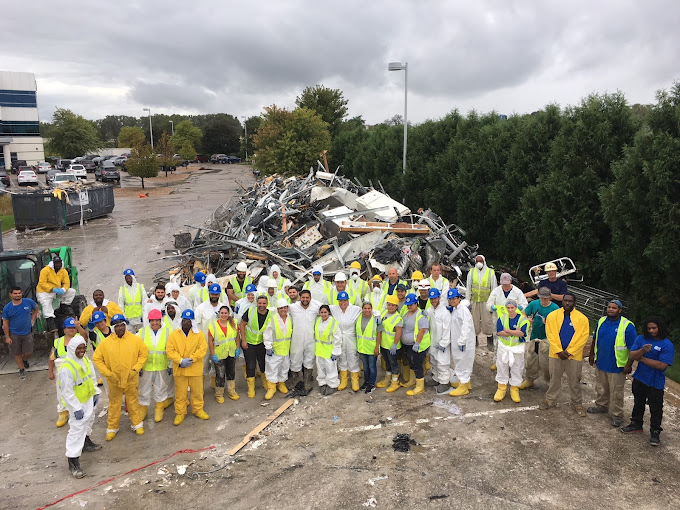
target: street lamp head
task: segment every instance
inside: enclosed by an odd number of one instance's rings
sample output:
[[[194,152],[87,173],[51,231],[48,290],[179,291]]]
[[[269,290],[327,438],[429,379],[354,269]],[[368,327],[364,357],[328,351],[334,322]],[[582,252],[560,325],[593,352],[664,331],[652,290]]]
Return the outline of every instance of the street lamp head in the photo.
[[[405,69],[406,68],[406,64],[402,64],[401,62],[392,62],[388,64],[388,70],[391,71],[400,71]]]
[[[143,108],[143,111],[150,111],[150,108]]]

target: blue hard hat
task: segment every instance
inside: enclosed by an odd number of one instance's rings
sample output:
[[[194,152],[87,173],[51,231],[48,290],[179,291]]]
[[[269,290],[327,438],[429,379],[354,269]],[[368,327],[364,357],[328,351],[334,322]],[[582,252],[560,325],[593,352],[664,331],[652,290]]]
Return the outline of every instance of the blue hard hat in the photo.
[[[343,300],[349,300],[349,296],[347,292],[343,291],[342,291],[338,293],[337,298],[338,301]]]
[[[211,285],[210,286],[208,290],[210,294],[220,294],[222,290],[220,285],[216,283],[215,283]]]
[[[428,298],[432,299],[439,298],[441,295],[440,291],[436,288],[433,288],[429,290],[428,294]]]
[[[204,283],[206,279],[206,276],[203,272],[199,271],[197,273],[196,271],[194,278],[196,282],[200,283]]]
[[[322,273],[321,271],[315,270],[317,271],[313,271],[312,274],[315,275],[321,275]]]
[[[75,323],[75,319],[71,317],[68,318],[64,320],[63,327],[66,328],[74,328],[76,327]]]
[[[111,321],[111,325],[113,326],[120,322],[124,322],[125,324],[129,324],[129,322],[125,317],[123,314],[116,314],[112,317]]]
[[[458,289],[454,288],[447,291],[447,298],[450,299],[461,297],[461,295]]]
[[[91,321],[96,324],[97,323],[106,320],[106,316],[103,312],[99,311],[95,311],[92,316]]]
[[[124,276],[134,276],[135,274],[133,270],[128,268],[129,269],[125,269],[123,273]]]
[[[407,295],[405,299],[405,304],[408,305],[412,305],[417,303],[417,296],[414,294],[411,293]]]
[[[182,319],[186,319],[195,320],[195,316],[193,310],[189,309],[186,310],[185,310],[181,313],[181,317]]]
[[[253,284],[248,284],[245,289],[245,292],[248,293],[253,293],[257,292],[257,287]]]

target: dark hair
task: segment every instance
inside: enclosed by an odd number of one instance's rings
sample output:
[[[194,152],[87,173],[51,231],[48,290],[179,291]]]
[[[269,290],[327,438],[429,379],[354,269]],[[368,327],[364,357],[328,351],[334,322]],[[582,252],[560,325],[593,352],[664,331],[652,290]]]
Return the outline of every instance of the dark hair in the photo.
[[[165,291],[165,285],[159,282],[160,283],[157,283],[154,290],[161,290]]]
[[[102,289],[96,289],[93,291],[93,295],[94,297],[94,293],[98,292],[102,292],[102,294],[104,293]]]
[[[267,297],[263,295],[259,295],[256,300],[256,301],[260,301],[258,300],[263,299],[267,301],[267,302],[269,301]]]
[[[229,306],[225,305],[221,306],[219,309],[220,312],[222,309],[226,309],[229,311],[230,315],[228,319],[228,323],[234,328],[236,327],[236,324],[232,314],[231,313],[231,309]]]
[[[652,339],[653,337],[649,334],[648,329],[648,324],[653,323],[657,325],[658,329],[658,337],[662,339],[669,337],[669,331],[663,319],[659,316],[650,316],[645,319],[643,326],[643,336],[647,339]]]
[[[577,301],[576,295],[573,293],[568,291],[563,294],[563,297],[568,295],[572,297],[574,299],[574,303],[578,302]]]
[[[309,294],[311,297],[311,291],[307,289],[304,289],[299,293],[301,297],[302,295],[306,294]]]
[[[289,292],[291,289],[295,289],[299,294],[299,289],[295,286],[291,285],[288,289]]]
[[[324,304],[320,306],[320,310],[323,309],[327,310],[330,315],[331,311],[329,305]]]
[[[21,287],[14,285],[16,286],[12,286],[10,290],[10,293],[18,290],[21,291],[23,295],[23,289],[22,291]]]

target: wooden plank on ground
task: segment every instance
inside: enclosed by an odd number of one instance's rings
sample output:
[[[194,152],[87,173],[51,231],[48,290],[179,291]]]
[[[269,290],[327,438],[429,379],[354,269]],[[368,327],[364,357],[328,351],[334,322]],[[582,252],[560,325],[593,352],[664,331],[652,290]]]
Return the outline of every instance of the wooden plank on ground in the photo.
[[[241,442],[226,453],[229,455],[234,455],[250,442],[254,436],[258,434],[268,426],[276,419],[287,409],[295,403],[295,399],[291,398],[279,407],[275,412],[268,416],[266,420],[261,423],[245,436]]]

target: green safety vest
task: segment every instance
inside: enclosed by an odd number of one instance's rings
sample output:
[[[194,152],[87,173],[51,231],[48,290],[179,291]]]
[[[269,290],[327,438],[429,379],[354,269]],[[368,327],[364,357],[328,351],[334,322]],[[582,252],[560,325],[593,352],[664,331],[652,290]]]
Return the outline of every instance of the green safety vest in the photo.
[[[338,305],[338,301],[337,296],[339,292],[335,289],[331,287],[327,294],[327,298],[330,305]],[[355,300],[356,296],[355,291],[349,288],[349,285],[345,291],[348,295],[350,304],[353,304],[357,301]]]
[[[201,303],[208,301],[209,297],[209,288],[206,284],[206,286],[201,288],[199,291],[198,296]],[[225,290],[221,290],[220,295],[220,301],[223,303],[227,302],[226,301],[226,297],[224,291]]]
[[[267,312],[267,317],[261,329],[259,326],[259,322],[257,316],[257,308],[252,308],[248,310],[248,321],[246,324],[246,330],[245,334],[247,343],[253,345],[257,345],[263,342],[263,333],[270,319],[270,311]],[[249,313],[254,310],[254,314]]]
[[[252,279],[248,276],[246,276],[243,285],[239,284],[237,278],[234,278],[231,282],[234,293],[238,300],[244,298],[246,294],[245,289],[248,285],[252,283]]]
[[[628,326],[634,323],[621,315],[620,321],[615,340],[615,354],[618,368],[625,367],[629,358],[629,350],[625,342],[625,332]],[[600,327],[607,317],[601,317],[598,322],[595,336],[598,337]],[[595,360],[597,360],[598,341],[595,341],[594,351],[595,355]]]
[[[442,293],[447,292],[450,286],[448,279],[447,279],[442,276],[440,276],[440,281],[442,281],[442,287],[441,291]],[[431,288],[436,288],[434,279],[430,276],[428,278]]]
[[[217,319],[209,325],[208,330],[213,338],[215,353],[220,360],[229,357],[235,357],[237,331],[236,327],[232,327],[230,323],[227,324],[227,333],[226,336],[220,324],[219,325]]]
[[[284,286],[285,279],[280,273],[278,280],[278,282],[277,287],[279,292],[283,290]]]
[[[322,334],[320,331],[320,326],[322,322],[321,317],[317,317],[315,324],[315,355],[327,359],[331,359],[333,348],[333,341],[331,337],[334,334],[338,327],[337,321],[331,316],[326,322],[330,322]]]
[[[91,378],[92,368],[90,361],[85,357],[81,358],[85,363],[86,369],[84,370],[76,362],[69,358],[65,359],[59,370],[68,370],[72,373],[74,380],[74,392],[75,396],[82,405],[96,394],[94,383]],[[61,401],[65,408],[66,407],[66,403],[62,396]],[[58,380],[59,386],[61,390],[61,384]]]
[[[375,351],[377,336],[377,330],[375,317],[371,315],[370,319],[364,331],[361,330],[361,325],[363,314],[356,320],[355,328],[357,339],[357,352],[364,354],[373,355]]]
[[[62,336],[56,339],[55,339],[53,344],[54,348],[57,352],[57,358],[65,358],[67,353],[67,349],[65,343],[65,338],[66,337]],[[86,353],[88,349],[87,340],[85,344],[86,346]]]
[[[143,314],[143,302],[141,290],[141,284],[138,284],[136,293],[133,299],[130,295],[128,285],[124,286],[124,314],[127,319],[136,318],[141,318]]]
[[[402,317],[403,318],[408,311],[408,307],[404,304],[400,305],[402,306],[396,305],[398,306],[397,311]]]
[[[473,270],[471,282],[471,301],[476,302],[486,302],[491,292],[491,277],[493,273],[492,269],[487,267],[480,284],[477,272],[477,269],[473,267],[471,271]]]
[[[420,343],[419,353],[425,350],[429,348],[431,341],[430,332],[429,327],[424,335]],[[418,323],[421,317],[428,317],[419,308],[416,312],[414,332],[414,342],[417,338],[419,333],[419,328]]]
[[[503,336],[498,336],[498,340],[508,347],[513,347],[521,344],[520,337],[514,336],[507,337]],[[504,329],[509,329],[509,322],[510,320],[509,315],[506,313],[498,317],[501,319],[502,323]],[[528,325],[529,321],[520,313],[518,313],[519,319],[517,325],[517,329],[521,329],[523,325]],[[524,338],[526,339],[526,335]]]
[[[94,343],[95,350],[106,337],[103,333],[102,331],[95,327],[93,331],[96,335],[96,339]],[[112,332],[112,327],[111,330]]]
[[[351,278],[348,282],[348,287],[353,288],[353,290],[355,290],[355,295],[358,291],[361,299],[362,298],[367,294],[368,290],[368,282],[360,278],[355,283]],[[359,289],[356,289],[350,284],[358,284]]]
[[[149,325],[141,330],[140,336],[148,350],[148,357],[143,367],[143,370],[148,371],[160,371],[168,369],[168,359],[166,351],[166,346],[170,331],[169,328],[164,328],[165,333],[158,341],[156,347],[154,347],[151,338],[152,333]]]
[[[281,356],[285,356],[289,355],[293,329],[292,321],[290,317],[287,318],[286,325],[286,332],[282,331],[278,320],[276,320],[276,316],[272,315],[271,319],[270,319],[274,326],[273,345],[274,354]]]
[[[372,291],[369,295],[369,301],[374,309],[380,311],[381,313],[385,305],[387,295],[384,293],[381,294],[380,300],[375,300],[375,296]]]
[[[390,316],[386,310],[381,314],[383,330],[381,337],[381,347],[389,350],[394,343],[396,332],[395,330],[396,324],[400,319],[403,319],[400,313],[396,312]],[[401,340],[397,344],[397,349],[401,348]]]
[[[164,325],[171,330],[174,330],[175,328],[172,322],[172,321],[168,315],[164,315],[163,320]],[[176,314],[177,312],[177,307],[175,307],[176,309]]]
[[[388,278],[387,280],[385,280],[382,286],[383,290],[386,295],[391,295],[395,293],[396,293],[396,288],[399,284],[403,284],[408,287],[408,286],[405,280],[399,279],[393,289],[392,294],[389,293],[389,289],[390,283]]]

